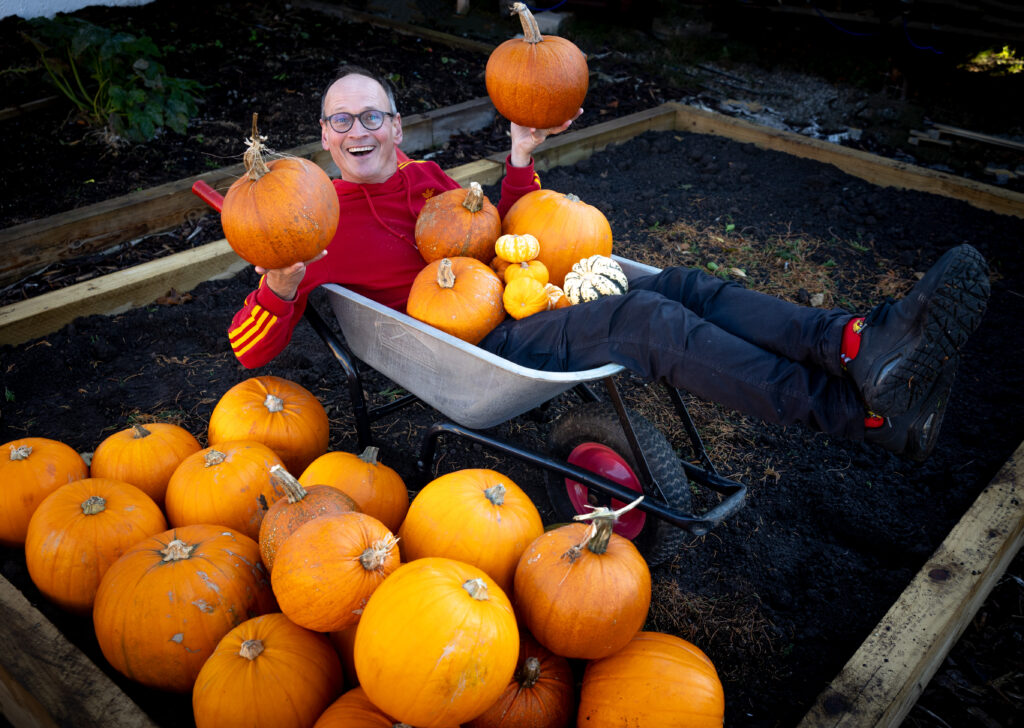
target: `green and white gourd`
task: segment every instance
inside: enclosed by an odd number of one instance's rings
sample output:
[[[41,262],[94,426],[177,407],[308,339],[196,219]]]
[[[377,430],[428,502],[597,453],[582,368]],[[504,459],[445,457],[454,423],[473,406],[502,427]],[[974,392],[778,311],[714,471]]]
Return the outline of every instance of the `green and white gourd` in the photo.
[[[622,295],[628,291],[628,280],[620,265],[608,256],[594,255],[576,262],[565,276],[563,290],[570,303],[574,305],[595,300],[603,296]]]

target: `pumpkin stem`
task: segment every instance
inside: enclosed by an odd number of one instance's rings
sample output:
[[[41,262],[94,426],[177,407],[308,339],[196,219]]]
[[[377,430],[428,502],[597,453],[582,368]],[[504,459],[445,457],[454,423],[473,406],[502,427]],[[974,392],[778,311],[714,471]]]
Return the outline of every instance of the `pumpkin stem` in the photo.
[[[243,157],[248,178],[253,181],[257,180],[269,172],[269,168],[266,164],[263,158],[262,153],[265,148],[262,143],[267,137],[259,135],[257,125],[258,113],[253,113],[252,122],[252,137],[245,142],[247,147]]]
[[[196,546],[190,545],[179,539],[174,539],[160,552],[163,556],[163,561],[167,562],[170,561],[184,560],[190,558],[192,552],[195,550]]]
[[[478,577],[467,580],[462,586],[472,598],[479,601],[489,600],[489,596],[487,586],[483,579]]]
[[[452,270],[452,265],[450,259],[444,257],[439,264],[437,275],[437,283],[440,288],[445,289],[449,289],[453,287],[455,283],[455,276]]]
[[[210,467],[221,464],[226,460],[227,456],[225,453],[211,448],[204,457],[204,467]]]
[[[533,15],[525,4],[521,2],[514,2],[511,7],[511,14],[518,14],[522,25],[524,37],[524,41],[530,43],[538,43],[544,40],[536,20]]]
[[[484,197],[482,187],[478,182],[472,181],[469,186],[469,190],[462,204],[469,212],[476,213],[480,211],[483,207]]]
[[[14,461],[24,460],[28,458],[32,452],[33,448],[29,445],[22,445],[17,447],[11,447],[9,460]]]
[[[272,484],[283,489],[288,502],[292,504],[302,500],[308,494],[299,481],[280,465],[275,465],[270,468]]]
[[[150,435],[151,431],[146,428],[141,424],[135,424],[132,426],[133,434],[133,439],[141,439],[146,437]]]
[[[504,498],[506,493],[506,489],[504,485],[499,483],[484,490],[484,494],[491,503],[496,506],[502,506],[504,502]]]
[[[574,562],[580,555],[584,546],[593,553],[599,555],[605,553],[612,534],[614,526],[620,516],[634,508],[645,498],[642,494],[637,499],[617,510],[613,511],[605,506],[597,507],[590,513],[574,516],[574,520],[592,520],[591,526],[582,542],[569,549],[564,556]]]
[[[284,401],[279,397],[269,392],[263,403],[265,407],[269,412],[274,413],[281,412],[284,408]]]
[[[85,515],[95,515],[105,510],[106,502],[104,498],[95,495],[91,496],[81,503],[81,509]]]
[[[541,677],[540,660],[534,656],[530,656],[524,662],[518,676],[518,681],[521,688],[532,688]]]
[[[360,555],[360,564],[368,571],[372,571],[380,569],[383,565],[390,552],[394,549],[398,542],[398,538],[391,534],[388,535],[374,543]]]
[[[264,650],[264,645],[262,641],[258,639],[251,639],[243,641],[238,654],[243,657],[251,661],[256,659]]]
[[[359,459],[368,464],[373,465],[377,465],[378,461],[379,447],[375,446],[367,446],[359,456]]]

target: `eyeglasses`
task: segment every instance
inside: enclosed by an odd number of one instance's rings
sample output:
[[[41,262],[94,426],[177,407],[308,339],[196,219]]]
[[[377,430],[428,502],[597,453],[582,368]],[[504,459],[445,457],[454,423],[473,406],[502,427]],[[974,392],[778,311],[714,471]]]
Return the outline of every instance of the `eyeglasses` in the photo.
[[[353,126],[356,118],[358,118],[361,124],[366,130],[373,131],[381,128],[385,120],[385,117],[394,117],[394,113],[370,109],[355,115],[343,112],[335,114],[325,118],[333,130],[339,133],[344,133],[349,131]]]

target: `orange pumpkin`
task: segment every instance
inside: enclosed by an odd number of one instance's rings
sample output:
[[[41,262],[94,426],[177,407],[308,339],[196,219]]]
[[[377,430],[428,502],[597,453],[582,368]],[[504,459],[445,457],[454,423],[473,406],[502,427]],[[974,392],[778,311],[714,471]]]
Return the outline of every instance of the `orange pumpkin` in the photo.
[[[168,481],[173,472],[185,457],[201,449],[201,445],[195,437],[183,427],[170,423],[158,423],[137,424],[108,436],[95,450],[90,467],[91,477],[107,478],[127,482],[141,489],[159,505],[163,504]]]
[[[393,533],[397,532],[409,508],[410,499],[408,490],[401,476],[393,469],[378,461],[379,447],[369,446],[359,455],[339,451],[326,453],[315,460],[297,479],[306,488],[319,484],[330,485],[346,493],[358,503],[362,512],[377,518]]]
[[[429,264],[413,279],[407,304],[407,311],[409,315],[471,344],[477,344],[505,318],[505,312],[502,302],[503,285],[497,275],[488,265],[469,257],[441,258]]]
[[[221,213],[221,221],[225,237],[234,251],[247,262],[268,269],[284,268],[297,262],[311,260],[324,250],[333,237],[338,224],[339,204],[336,191],[326,172],[313,162],[302,157],[282,157],[268,163],[264,161],[262,141],[258,133],[254,113],[251,138],[244,158],[246,173],[232,184],[224,198]]]
[[[342,666],[327,637],[297,626],[281,613],[272,613],[246,620],[225,635],[200,670],[191,695],[196,728],[268,728],[284,726],[311,726],[341,691],[343,683]]]
[[[453,189],[432,197],[427,200],[417,218],[414,233],[417,245],[423,259],[428,263],[446,257],[465,256],[474,258],[487,263],[493,254],[494,241],[501,235],[501,221],[497,208],[486,198],[479,182],[471,182],[468,189]]]
[[[512,12],[519,14],[524,36],[505,41],[491,52],[485,70],[485,81],[487,92],[495,107],[502,116],[522,126],[543,129],[557,126],[574,117],[581,106],[588,90],[589,72],[585,55],[574,43],[559,36],[542,35],[534,17],[523,3],[517,2],[511,6]]]
[[[353,654],[355,637],[358,626],[357,623],[341,629],[329,632],[328,636],[342,663],[348,684],[358,684],[358,679],[355,671]]]
[[[93,610],[95,634],[103,654],[112,667],[130,679],[158,689],[176,692],[190,692],[201,668],[224,635],[246,619],[277,610],[269,582],[256,542],[243,534],[222,526],[203,524],[168,530],[139,542],[127,550],[105,573],[98,588]]]
[[[490,266],[499,276],[504,281],[504,272],[511,263],[505,260],[496,254],[490,261]]]
[[[208,445],[216,445],[224,441],[253,440],[264,443],[278,454],[289,472],[299,473],[313,460],[327,451],[329,436],[329,421],[323,405],[310,391],[293,381],[275,376],[256,376],[234,385],[218,401],[211,415],[208,428]]]
[[[279,547],[272,576],[272,587],[281,610],[296,624],[318,632],[337,631],[358,622],[364,606],[374,591],[399,565],[399,552],[394,535],[378,520],[364,513],[350,512],[309,521],[298,528]]]
[[[56,489],[70,482],[88,477],[89,469],[82,457],[71,447],[61,442],[47,438],[30,437],[6,442],[0,449],[0,546],[23,547],[32,514],[43,500]]]
[[[516,619],[507,596],[487,574],[473,565],[441,557],[425,557],[402,565],[377,588],[364,609],[355,637],[354,660],[360,684],[373,704],[399,721],[424,728],[458,725],[482,713],[500,697],[515,671],[519,642]]]
[[[513,279],[505,288],[503,295],[503,304],[508,314],[518,320],[549,309],[549,297],[544,285],[535,279],[525,275]]]
[[[547,310],[553,310],[566,307],[572,305],[562,289],[554,284],[549,283],[544,286],[548,299]]]
[[[312,728],[400,728],[396,721],[384,713],[371,702],[362,687],[355,687],[342,695],[324,711]]]
[[[651,726],[680,725],[696,728],[722,728],[724,717],[724,698],[722,685],[712,662],[698,647],[676,636],[655,632],[639,632],[631,641],[615,654],[588,663],[583,676],[577,724],[595,728],[611,728],[626,725]]]
[[[504,278],[506,285],[518,277],[526,276],[535,279],[543,286],[549,282],[549,273],[545,265],[538,259],[535,259],[527,261],[523,261],[516,264],[511,264],[506,267],[504,273]]]
[[[290,474],[280,466],[274,465],[270,470],[272,482],[284,492],[284,496],[272,504],[263,517],[260,525],[258,542],[264,564],[271,573],[278,548],[297,528],[312,519],[361,510],[356,501],[339,489],[326,485],[314,485],[307,490]]]
[[[186,457],[171,476],[166,493],[165,508],[169,523],[177,527],[198,524],[216,524],[236,529],[254,540],[258,539],[262,520],[269,507],[285,494],[270,478],[270,469],[275,466],[282,466],[282,462],[275,452],[261,442],[243,441],[225,442],[206,448]]]
[[[511,594],[513,576],[520,556],[526,547],[543,532],[543,524],[536,506],[515,482],[497,471],[486,469],[464,469],[440,476],[423,487],[416,496],[399,531],[399,541],[404,561],[409,561],[427,556],[442,556],[472,564],[488,573],[507,594]]]
[[[562,287],[566,275],[577,261],[595,254],[611,256],[613,242],[610,224],[604,214],[597,208],[584,202],[576,195],[560,193],[549,189],[540,189],[528,193],[515,202],[503,218],[503,233],[527,230],[538,239],[540,248],[538,257],[548,269],[551,283]]]
[[[163,513],[151,497],[135,486],[121,481],[95,477],[78,480],[60,487],[43,500],[30,519],[25,546],[25,557],[30,578],[44,596],[68,611],[86,614],[91,610],[98,586],[104,573],[127,549],[143,539],[165,530],[167,526]]]

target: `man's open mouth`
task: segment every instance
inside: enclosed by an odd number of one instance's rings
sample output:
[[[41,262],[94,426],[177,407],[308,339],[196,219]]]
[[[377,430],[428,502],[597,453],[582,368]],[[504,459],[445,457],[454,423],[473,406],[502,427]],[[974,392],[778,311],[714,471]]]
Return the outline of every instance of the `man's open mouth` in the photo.
[[[350,154],[357,156],[364,156],[370,153],[374,150],[374,146],[361,146],[359,147],[352,147],[347,150]]]

